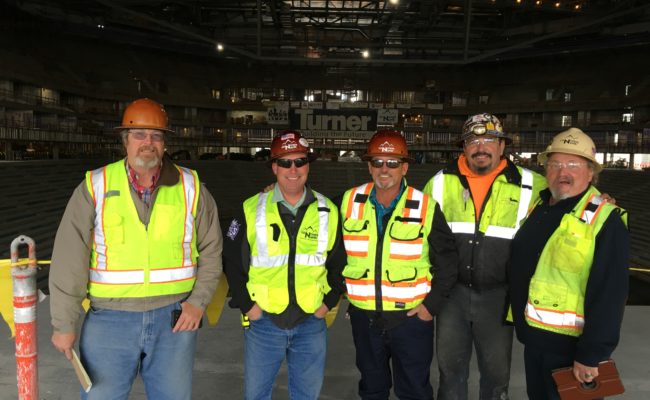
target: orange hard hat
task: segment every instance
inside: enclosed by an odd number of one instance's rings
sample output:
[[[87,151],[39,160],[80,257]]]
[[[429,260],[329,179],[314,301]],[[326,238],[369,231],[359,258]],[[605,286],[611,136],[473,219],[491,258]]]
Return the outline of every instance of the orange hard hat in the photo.
[[[134,101],[127,106],[124,112],[121,126],[114,128],[115,130],[132,129],[155,129],[168,132],[174,132],[168,126],[168,119],[166,111],[162,105],[148,98],[142,98]]]
[[[409,157],[406,141],[400,132],[393,130],[380,130],[373,135],[368,144],[367,151],[362,157],[363,160],[368,161],[377,156],[393,156],[408,162],[415,161]]]
[[[285,130],[278,133],[273,139],[271,146],[270,162],[285,155],[293,153],[305,153],[312,162],[316,157],[310,150],[309,144],[305,138],[297,131],[289,130]]]

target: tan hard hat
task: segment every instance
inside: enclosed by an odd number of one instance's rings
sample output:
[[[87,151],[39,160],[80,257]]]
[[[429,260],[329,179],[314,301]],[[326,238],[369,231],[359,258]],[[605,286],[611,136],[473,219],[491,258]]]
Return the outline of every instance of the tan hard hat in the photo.
[[[116,130],[129,129],[155,129],[173,133],[174,131],[169,129],[167,113],[162,105],[148,98],[142,98],[134,101],[127,106],[124,112],[121,126],[113,128]]]
[[[592,139],[580,129],[573,127],[556,135],[553,139],[550,145],[547,146],[546,150],[538,155],[538,160],[542,165],[546,162],[550,153],[561,153],[577,155],[592,161],[597,172],[603,169],[602,167],[595,158],[596,153],[596,149]]]

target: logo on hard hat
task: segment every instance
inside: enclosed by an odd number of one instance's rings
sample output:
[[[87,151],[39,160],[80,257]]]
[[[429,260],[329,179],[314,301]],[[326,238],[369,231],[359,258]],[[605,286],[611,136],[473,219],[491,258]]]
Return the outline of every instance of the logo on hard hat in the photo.
[[[395,152],[395,148],[394,145],[387,141],[386,141],[378,146],[380,152],[385,153],[393,153]]]
[[[578,145],[579,143],[578,139],[572,136],[573,135],[569,135],[563,139],[562,142],[564,144]]]
[[[309,147],[309,145],[306,139],[301,137],[299,140],[299,144],[304,147],[307,148]]]
[[[281,148],[284,150],[292,150],[297,148],[298,146],[298,144],[294,141],[289,139],[282,142]]]
[[[295,137],[294,133],[288,133],[284,134],[279,138],[283,141],[290,139],[294,139]]]

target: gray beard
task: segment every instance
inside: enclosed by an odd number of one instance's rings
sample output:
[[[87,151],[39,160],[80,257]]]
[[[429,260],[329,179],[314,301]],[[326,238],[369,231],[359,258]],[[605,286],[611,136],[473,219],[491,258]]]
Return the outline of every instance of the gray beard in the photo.
[[[383,189],[389,189],[393,187],[398,182],[392,182],[384,184],[383,183],[375,182],[375,184],[378,188]]]
[[[552,189],[549,188],[550,191],[552,195],[552,197],[556,202],[559,201],[569,198],[571,196],[567,193],[561,193],[563,194],[558,193]]]
[[[150,161],[146,161],[142,159],[139,157],[135,157],[135,158],[134,162],[136,167],[151,169],[157,167],[160,163],[160,158],[156,156],[152,159]]]

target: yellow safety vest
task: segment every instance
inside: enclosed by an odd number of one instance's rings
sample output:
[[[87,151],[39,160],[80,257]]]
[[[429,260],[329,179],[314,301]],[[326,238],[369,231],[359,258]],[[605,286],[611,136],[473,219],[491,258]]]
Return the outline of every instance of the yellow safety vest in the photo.
[[[382,310],[389,311],[410,309],[420,304],[431,289],[431,279],[428,238],[435,208],[435,200],[415,189],[407,186],[397,204],[386,226],[381,249],[377,248],[379,238],[375,210],[369,199],[374,183],[367,183],[347,191],[344,196],[341,208],[343,219],[343,237],[347,254],[347,264],[343,272],[346,283],[348,300],[356,307],[366,310],[376,310],[377,291],[381,291]],[[377,265],[381,270],[380,282],[376,281]]]
[[[312,191],[317,200],[309,204],[302,220],[296,237],[292,239],[284,227],[277,205],[272,202],[272,192],[258,194],[246,200],[243,206],[247,228],[247,238],[250,248],[250,265],[247,289],[251,298],[266,312],[278,314],[285,310],[289,303],[288,281],[290,264],[294,269],[294,284],[298,306],[306,313],[313,313],[322,304],[323,298],[331,289],[327,281],[327,271],[325,265],[328,253],[334,246],[337,230],[337,208],[331,201],[319,193]]]
[[[508,183],[504,175],[500,175],[495,178],[491,188],[491,194],[486,200],[478,226],[478,230],[486,236],[511,240],[525,219],[538,194],[542,187],[534,188],[534,179],[532,171],[518,167],[521,177],[521,186],[516,186]],[[460,183],[458,176],[451,174],[446,174],[441,170],[428,182],[424,189],[425,193],[430,194],[439,204],[451,229],[454,234],[476,234],[476,217],[474,204],[468,189],[464,189]]]
[[[563,216],[559,226],[546,243],[529,286],[529,295],[525,313],[526,322],[531,326],[556,333],[577,337],[581,335],[585,321],[584,316],[584,298],[595,250],[596,238],[608,216],[619,207],[603,201],[598,190],[592,186],[586,193],[571,212]],[[627,214],[620,209],[623,221],[627,224]]]
[[[146,297],[191,292],[196,279],[197,257],[195,218],[199,195],[199,181],[195,171],[177,166],[180,174],[178,183],[173,186],[159,186],[148,226],[141,222],[131,195],[131,190],[124,162],[121,160],[85,174],[87,187],[95,204],[95,219],[90,259],[89,294],[95,297],[123,298]]]

